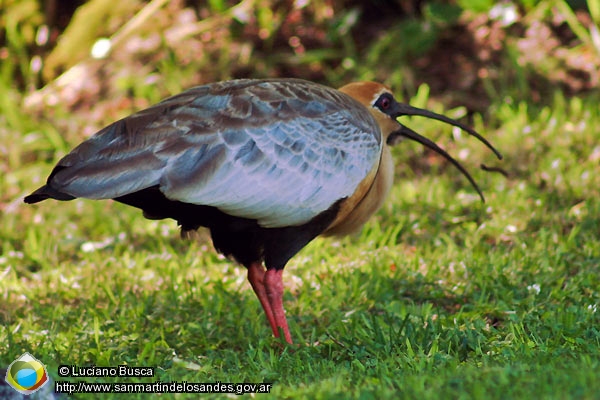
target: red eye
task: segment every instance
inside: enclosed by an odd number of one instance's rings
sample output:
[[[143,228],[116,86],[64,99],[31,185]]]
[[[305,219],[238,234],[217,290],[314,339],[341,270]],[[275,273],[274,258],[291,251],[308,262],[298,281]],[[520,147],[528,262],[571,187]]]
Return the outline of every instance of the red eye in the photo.
[[[389,108],[391,103],[389,99],[385,97],[381,99],[381,103],[380,104],[382,109],[385,110]]]
[[[382,112],[386,114],[391,115],[392,112],[395,106],[395,101],[390,93],[383,93],[376,101],[374,105],[376,107]]]

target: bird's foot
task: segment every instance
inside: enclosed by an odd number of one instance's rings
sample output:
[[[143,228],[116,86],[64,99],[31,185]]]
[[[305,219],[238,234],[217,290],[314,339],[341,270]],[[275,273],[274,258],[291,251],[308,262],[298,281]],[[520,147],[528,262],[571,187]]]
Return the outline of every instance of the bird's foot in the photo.
[[[261,263],[253,263],[248,266],[248,279],[262,306],[269,322],[274,335],[276,338],[280,337],[280,328],[287,343],[292,344],[291,336],[288,326],[283,305],[283,285],[282,276],[283,270],[265,270]]]

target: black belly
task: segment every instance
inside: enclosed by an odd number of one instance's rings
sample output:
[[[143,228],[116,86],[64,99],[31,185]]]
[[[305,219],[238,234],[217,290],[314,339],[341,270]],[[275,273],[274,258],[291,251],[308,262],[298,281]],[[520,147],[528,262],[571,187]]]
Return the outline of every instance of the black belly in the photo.
[[[246,267],[251,263],[264,261],[267,269],[283,269],[291,257],[322,232],[332,223],[338,212],[342,200],[338,201],[331,207],[303,225],[275,228],[265,228],[260,226],[256,220],[229,215],[212,206],[198,205],[167,199],[157,185],[143,190],[115,198],[114,200],[143,210],[145,218],[154,219],[172,218],[181,226],[182,232],[196,230],[200,227],[207,227],[210,231],[215,249],[226,256],[231,257]]]

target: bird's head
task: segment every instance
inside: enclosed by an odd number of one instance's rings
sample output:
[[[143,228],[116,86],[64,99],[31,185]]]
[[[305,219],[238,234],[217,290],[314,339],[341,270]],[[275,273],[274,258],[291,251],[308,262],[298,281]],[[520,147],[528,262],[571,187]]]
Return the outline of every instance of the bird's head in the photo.
[[[479,194],[483,202],[484,200],[483,194],[474,180],[464,167],[445,151],[432,141],[401,124],[397,119],[402,116],[421,116],[441,121],[460,128],[478,139],[494,152],[498,159],[502,159],[502,155],[482,136],[466,125],[445,116],[427,110],[421,109],[396,101],[389,87],[375,82],[355,82],[343,86],[339,90],[347,94],[368,108],[380,127],[383,138],[388,145],[393,145],[397,143],[403,138],[411,139],[427,147],[443,156],[464,174]]]

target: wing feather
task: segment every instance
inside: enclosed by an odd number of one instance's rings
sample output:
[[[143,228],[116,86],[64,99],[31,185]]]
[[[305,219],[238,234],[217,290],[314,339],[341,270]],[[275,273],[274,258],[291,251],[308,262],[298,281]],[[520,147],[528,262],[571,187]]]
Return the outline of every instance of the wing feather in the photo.
[[[100,198],[113,198],[157,185],[167,198],[188,203],[214,206],[231,215],[255,219],[264,227],[276,227],[302,224],[329,208],[339,199],[351,196],[359,184],[378,162],[382,148],[381,134],[375,120],[365,108],[348,96],[333,89],[300,80],[239,80],[197,87],[159,103],[155,106],[112,124],[76,148],[59,163],[48,184],[54,188],[75,197]]]

